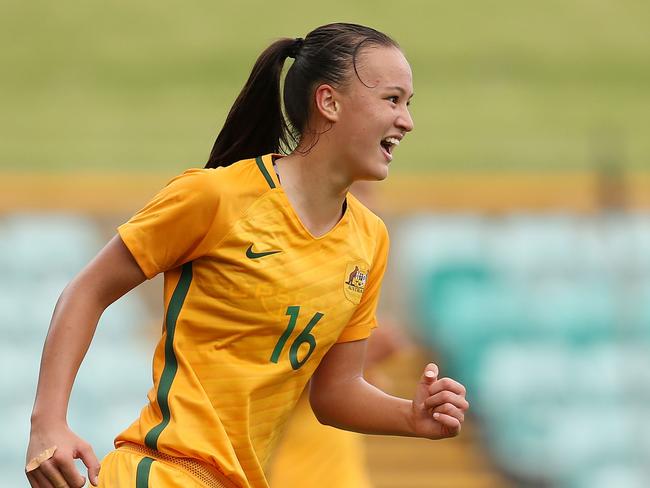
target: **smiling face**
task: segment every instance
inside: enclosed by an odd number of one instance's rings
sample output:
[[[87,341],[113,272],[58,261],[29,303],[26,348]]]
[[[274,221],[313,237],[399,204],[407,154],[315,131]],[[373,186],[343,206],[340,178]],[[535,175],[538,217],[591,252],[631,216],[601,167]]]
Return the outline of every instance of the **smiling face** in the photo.
[[[362,49],[357,59],[358,77],[353,69],[348,83],[336,91],[338,116],[332,127],[330,136],[335,141],[342,171],[346,172],[351,181],[362,180],[383,180],[387,175],[389,165],[393,157],[393,151],[407,133],[413,129],[413,122],[408,107],[413,91],[411,69],[402,52],[395,47],[371,46]]]

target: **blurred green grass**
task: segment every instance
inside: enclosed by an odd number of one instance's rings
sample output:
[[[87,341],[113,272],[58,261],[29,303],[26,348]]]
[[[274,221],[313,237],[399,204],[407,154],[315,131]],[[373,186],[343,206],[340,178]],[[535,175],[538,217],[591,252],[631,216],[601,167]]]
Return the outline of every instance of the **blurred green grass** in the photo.
[[[230,106],[244,82],[257,55],[275,37],[304,35],[316,25],[334,21],[360,22],[388,32],[399,41],[413,66],[416,92],[412,107],[417,129],[400,148],[392,171],[406,172],[439,169],[579,169],[593,166],[602,153],[632,169],[650,169],[650,34],[650,4],[647,0],[495,1],[407,1],[397,4],[383,0],[354,2],[334,0],[318,5],[305,2],[246,0],[238,2],[207,1],[108,1],[62,2],[3,0],[0,22],[0,60],[4,69],[0,81],[0,168],[14,170],[158,170],[172,173],[189,166],[202,165]]]

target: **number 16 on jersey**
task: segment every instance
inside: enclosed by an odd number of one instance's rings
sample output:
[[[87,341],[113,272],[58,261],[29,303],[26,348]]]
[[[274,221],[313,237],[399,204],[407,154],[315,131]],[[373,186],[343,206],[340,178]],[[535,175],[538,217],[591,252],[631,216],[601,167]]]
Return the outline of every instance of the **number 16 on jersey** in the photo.
[[[296,338],[292,343],[289,350],[289,358],[292,368],[295,370],[299,369],[309,358],[313,352],[316,346],[316,341],[314,336],[310,332],[315,327],[319,320],[323,317],[323,313],[317,312],[311,319],[305,328]],[[294,329],[296,325],[300,309],[300,306],[288,306],[286,315],[290,317],[288,326],[280,337],[270,357],[270,362],[277,363],[287,341]],[[302,360],[298,360],[298,350],[303,343],[307,343],[309,348]]]

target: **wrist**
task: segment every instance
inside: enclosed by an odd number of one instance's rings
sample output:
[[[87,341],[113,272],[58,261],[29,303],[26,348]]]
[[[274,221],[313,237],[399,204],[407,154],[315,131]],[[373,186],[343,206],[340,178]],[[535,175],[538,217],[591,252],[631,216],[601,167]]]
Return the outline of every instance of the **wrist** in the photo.
[[[413,400],[408,400],[407,409],[405,416],[405,421],[407,428],[407,435],[413,437],[420,437],[417,432],[416,421],[416,413],[414,408],[414,404]]]
[[[32,429],[39,428],[40,426],[47,425],[50,427],[54,425],[58,425],[67,426],[67,419],[65,414],[58,414],[50,410],[45,409],[44,411],[36,408],[32,412],[30,420]]]

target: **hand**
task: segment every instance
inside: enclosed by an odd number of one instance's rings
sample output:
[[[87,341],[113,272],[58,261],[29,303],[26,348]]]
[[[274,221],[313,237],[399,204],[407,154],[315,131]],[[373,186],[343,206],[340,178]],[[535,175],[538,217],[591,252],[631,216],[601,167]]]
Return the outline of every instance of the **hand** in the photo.
[[[438,379],[438,367],[431,362],[426,367],[417,387],[412,406],[412,427],[417,436],[432,439],[439,439],[457,436],[460,432],[465,412],[469,408],[469,404],[465,398],[466,391],[463,385],[449,378]]]
[[[81,459],[87,468],[90,481],[93,486],[97,486],[100,464],[91,446],[72,432],[66,424],[53,428],[49,425],[47,429],[33,427],[27,452],[27,463],[48,449],[57,446],[52,457],[42,462],[37,468],[26,473],[27,477],[32,488],[80,488],[85,486],[86,479],[77,470],[73,460]]]

